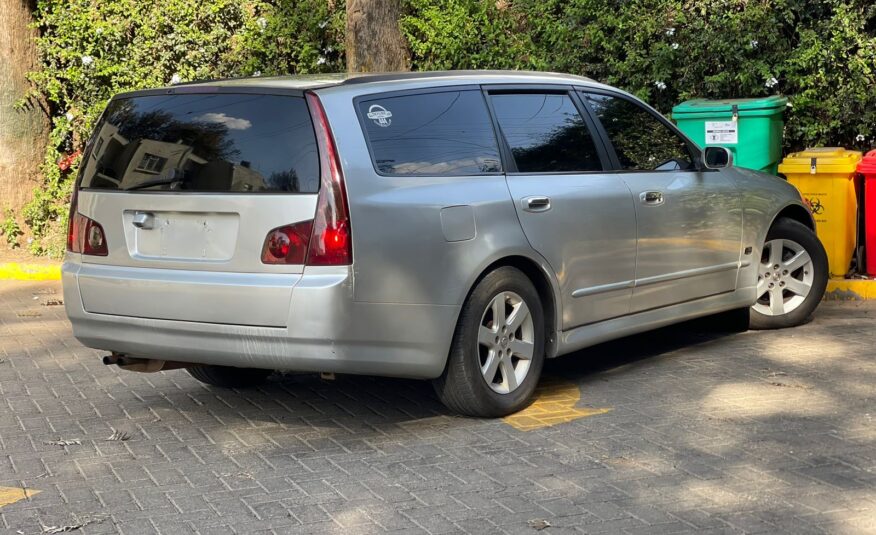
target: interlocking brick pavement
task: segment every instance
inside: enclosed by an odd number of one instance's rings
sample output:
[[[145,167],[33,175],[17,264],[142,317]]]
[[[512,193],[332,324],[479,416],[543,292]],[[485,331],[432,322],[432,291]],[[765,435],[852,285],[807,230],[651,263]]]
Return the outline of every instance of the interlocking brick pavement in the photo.
[[[83,525],[80,533],[535,533],[529,521],[543,519],[552,525],[540,533],[876,533],[876,305],[826,302],[812,323],[793,330],[720,335],[697,322],[613,342],[548,363],[546,374],[581,389],[577,408],[612,410],[547,428],[522,431],[502,421],[454,417],[439,404],[426,382],[342,376],[330,383],[311,375],[280,375],[258,390],[218,390],[201,385],[182,370],[140,375],[101,365],[98,354],[73,340],[62,306],[42,306],[61,295],[57,282],[1,282],[0,301],[0,486],[42,491],[0,508],[0,532],[38,534],[46,528]],[[114,431],[130,434],[129,441],[107,441]]]

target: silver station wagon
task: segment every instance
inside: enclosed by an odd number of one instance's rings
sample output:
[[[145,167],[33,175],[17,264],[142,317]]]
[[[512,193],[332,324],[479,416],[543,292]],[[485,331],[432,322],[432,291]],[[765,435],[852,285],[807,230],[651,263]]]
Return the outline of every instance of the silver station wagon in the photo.
[[[63,278],[66,308],[76,337],[87,346],[108,351],[103,362],[139,372],[184,368],[197,379],[215,386],[242,387],[260,383],[274,370],[381,375],[431,379],[442,402],[459,413],[490,417],[508,414],[527,405],[547,359],[615,338],[698,317],[726,312],[725,321],[755,328],[790,327],[808,320],[827,287],[827,260],[809,212],[796,189],[779,178],[732,166],[732,153],[716,146],[701,150],[658,113],[625,92],[579,77],[561,74],[484,71],[242,79],[199,83],[121,94],[110,101],[86,149],[74,193]]]

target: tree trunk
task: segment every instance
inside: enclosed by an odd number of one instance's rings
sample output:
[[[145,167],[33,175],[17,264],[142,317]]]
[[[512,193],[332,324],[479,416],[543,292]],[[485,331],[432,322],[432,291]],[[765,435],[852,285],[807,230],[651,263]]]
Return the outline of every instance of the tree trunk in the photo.
[[[406,71],[410,70],[410,56],[399,27],[401,0],[346,0],[346,47],[347,69],[348,73]]]
[[[29,106],[25,109],[15,109],[14,104],[30,90],[25,74],[37,67],[38,57],[37,50],[33,40],[37,33],[27,26],[31,21],[31,0],[0,0],[0,211],[10,208],[18,209],[31,198],[32,191],[41,183],[39,167],[43,160],[49,127],[48,118],[38,105]]]

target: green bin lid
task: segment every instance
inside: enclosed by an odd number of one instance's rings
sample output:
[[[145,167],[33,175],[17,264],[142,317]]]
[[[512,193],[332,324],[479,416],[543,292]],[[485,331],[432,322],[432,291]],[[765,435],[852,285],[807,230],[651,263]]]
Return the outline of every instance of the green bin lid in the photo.
[[[672,108],[672,112],[673,116],[695,113],[698,114],[721,113],[731,113],[735,110],[741,113],[748,111],[761,111],[779,109],[784,109],[787,105],[787,98],[775,95],[773,96],[758,98],[745,98],[714,100],[712,99],[693,99],[679,104]]]

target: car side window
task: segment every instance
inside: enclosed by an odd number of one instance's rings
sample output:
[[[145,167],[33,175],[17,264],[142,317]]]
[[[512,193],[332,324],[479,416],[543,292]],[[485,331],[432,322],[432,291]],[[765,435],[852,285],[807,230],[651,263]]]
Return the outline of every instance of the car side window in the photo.
[[[357,103],[375,167],[380,173],[392,175],[421,175],[462,176],[502,172],[501,159],[495,134],[483,95],[478,89],[368,98]]]
[[[632,171],[658,171],[691,170],[695,169],[694,159],[688,143],[647,109],[624,98],[600,94],[584,93],[584,97],[603,126],[619,160],[622,169]]]
[[[531,173],[548,172],[577,172],[602,171],[603,167],[594,140],[588,127],[568,93],[491,93],[491,102],[502,133],[510,149],[519,172]]]

